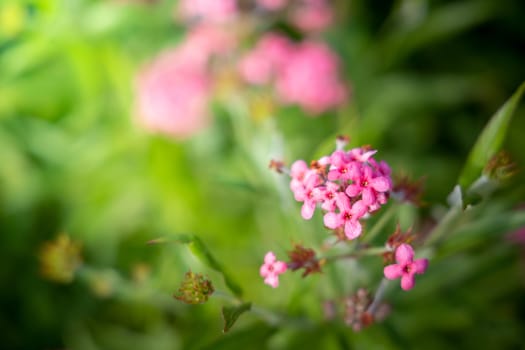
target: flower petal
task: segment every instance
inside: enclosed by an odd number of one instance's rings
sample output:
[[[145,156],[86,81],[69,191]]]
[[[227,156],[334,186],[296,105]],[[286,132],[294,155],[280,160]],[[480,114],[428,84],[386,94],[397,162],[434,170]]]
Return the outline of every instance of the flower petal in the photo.
[[[352,215],[354,219],[358,219],[364,216],[368,209],[366,204],[361,200],[360,200],[356,202],[355,202],[352,207],[351,214]]]
[[[360,236],[362,231],[362,227],[358,220],[347,220],[345,224],[345,233],[346,237],[350,240],[352,240]]]
[[[415,260],[412,265],[412,270],[414,273],[421,274],[425,272],[428,266],[428,259],[417,259],[419,260]]]
[[[260,268],[260,276],[262,277],[266,277],[268,276],[270,272],[268,267],[270,266],[266,264],[263,264]]]
[[[303,176],[306,171],[308,170],[308,166],[304,160],[296,160],[291,166],[290,173],[292,178],[297,178]]]
[[[315,202],[305,201],[301,209],[301,216],[306,220],[307,220],[311,219],[314,213],[316,207]]]
[[[412,274],[404,274],[401,278],[401,288],[406,291],[407,291],[413,288],[415,284],[414,275]]]
[[[285,272],[286,272],[287,268],[287,264],[281,261],[276,261],[274,265],[274,270],[276,274],[281,274]]]
[[[392,264],[387,266],[384,268],[384,277],[391,280],[396,279],[401,277],[403,273],[402,268],[400,265],[396,264]]]
[[[354,197],[360,194],[362,189],[361,186],[354,184],[349,184],[345,191],[348,196],[350,197]]]
[[[395,253],[395,257],[397,262],[402,265],[405,265],[412,262],[414,256],[414,252],[412,247],[410,245],[406,244],[401,244],[397,249]]]
[[[386,177],[381,176],[379,177],[373,178],[370,182],[370,186],[375,190],[379,192],[385,192],[391,189],[390,182]]]
[[[277,275],[273,274],[271,275],[270,275],[264,279],[264,283],[269,285],[274,288],[278,287],[279,283],[279,280]]]
[[[352,208],[349,197],[344,193],[342,192],[338,192],[337,195],[336,199],[337,205],[341,212],[350,212]]]
[[[324,225],[329,228],[331,229],[335,229],[341,226],[342,225],[342,221],[340,219],[339,215],[334,212],[330,212],[324,215]]]
[[[376,200],[376,198],[373,189],[366,187],[362,189],[362,201],[368,206],[372,205]]]
[[[275,262],[276,258],[273,252],[271,251],[267,253],[264,258],[264,263],[267,264],[271,264]]]

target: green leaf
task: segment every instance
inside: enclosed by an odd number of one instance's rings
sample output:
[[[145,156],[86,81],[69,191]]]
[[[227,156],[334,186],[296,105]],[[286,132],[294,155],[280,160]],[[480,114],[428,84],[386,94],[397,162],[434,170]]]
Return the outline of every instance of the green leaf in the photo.
[[[160,244],[174,241],[174,242],[186,244],[194,256],[200,260],[204,264],[210,268],[222,274],[224,281],[226,285],[234,295],[240,298],[242,295],[242,289],[238,284],[215,258],[201,240],[197,236],[190,234],[179,234],[168,238],[166,237],[162,237],[148,241],[148,244]]]
[[[511,97],[496,113],[491,119],[478,138],[470,153],[464,168],[463,169],[458,181],[463,189],[467,188],[480,176],[483,169],[491,157],[497,153],[502,145],[509,125],[513,114],[525,90],[525,81]]]
[[[229,331],[233,326],[241,314],[251,309],[251,303],[244,303],[237,306],[233,306],[229,307],[223,306],[222,310],[222,314],[224,322],[223,332],[225,333]]]

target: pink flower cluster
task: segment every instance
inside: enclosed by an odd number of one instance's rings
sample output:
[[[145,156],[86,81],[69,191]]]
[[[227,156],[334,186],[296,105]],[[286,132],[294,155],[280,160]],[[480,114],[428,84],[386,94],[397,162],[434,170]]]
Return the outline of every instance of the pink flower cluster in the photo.
[[[257,5],[267,10],[271,11],[275,11],[283,9],[287,4],[290,0],[256,0]]]
[[[428,266],[428,259],[420,259],[414,260],[414,250],[409,244],[402,244],[396,249],[395,257],[397,264],[393,264],[389,265],[384,268],[384,274],[386,278],[391,280],[401,278],[401,288],[406,291],[407,291],[413,288],[415,284],[415,274],[423,274],[426,270]]]
[[[273,252],[268,252],[265,256],[264,260],[264,264],[260,267],[260,274],[264,279],[264,283],[269,285],[274,288],[278,287],[279,283],[279,275],[284,273],[287,269],[286,263],[281,261],[277,261],[277,260]]]
[[[226,30],[215,26],[200,25],[191,30],[184,41],[177,47],[168,50],[161,54],[140,71],[136,83],[136,93],[137,97],[136,110],[141,123],[147,128],[153,131],[165,133],[179,139],[184,139],[194,134],[209,124],[208,105],[212,90],[212,79],[209,69],[209,63],[212,56],[226,53],[235,46],[235,40]]]
[[[183,19],[189,21],[196,20],[201,21],[221,23],[227,22],[237,15],[238,10],[237,8],[237,0],[183,0],[179,1],[178,14]]]
[[[327,0],[300,0],[299,3],[300,3],[292,13],[291,16],[291,22],[299,29],[306,32],[316,32],[324,30],[331,25],[334,19],[334,14],[332,8]]]
[[[308,40],[301,43],[293,43],[287,38],[278,34],[271,33],[264,36],[257,44],[254,49],[245,56],[240,64],[240,73],[246,82],[256,85],[268,84],[273,81],[276,87],[276,92],[280,100],[287,104],[298,104],[311,114],[316,115],[342,104],[345,100],[347,95],[347,89],[339,78],[340,63],[337,55],[331,51],[329,47],[322,43]]]
[[[301,159],[292,164],[290,173],[291,177],[290,187],[296,200],[302,202],[301,214],[304,219],[310,219],[318,205],[324,212],[324,225],[332,230],[343,228],[345,236],[350,240],[360,237],[362,230],[360,220],[368,213],[374,212],[387,202],[392,185],[389,166],[383,161],[378,162],[372,157],[377,151],[363,147],[346,150],[340,149],[336,150],[329,156],[324,157],[312,163],[310,167]]]

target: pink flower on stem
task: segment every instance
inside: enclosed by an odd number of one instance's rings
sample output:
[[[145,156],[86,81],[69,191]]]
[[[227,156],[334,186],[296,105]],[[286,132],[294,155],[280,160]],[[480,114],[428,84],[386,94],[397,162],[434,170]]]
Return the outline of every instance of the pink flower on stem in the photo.
[[[384,272],[385,277],[390,280],[401,278],[401,288],[406,291],[407,291],[413,288],[415,284],[414,274],[422,274],[426,271],[428,264],[428,259],[423,259],[413,260],[414,256],[413,248],[407,244],[401,244],[397,249],[395,253],[395,258],[398,264],[392,264],[385,267]]]
[[[331,166],[327,176],[329,180],[333,181],[338,180],[349,180],[355,177],[358,173],[358,167],[357,163],[351,160],[346,152],[342,150],[335,150],[330,157]]]
[[[359,176],[353,179],[354,183],[349,185],[346,189],[346,194],[351,197],[355,197],[361,194],[363,202],[368,206],[372,205],[376,202],[378,193],[385,192],[391,190],[391,184],[388,178],[383,176],[375,176],[371,167],[365,165],[360,169]]]
[[[357,147],[359,148],[354,148],[349,151],[348,150],[349,157],[353,160],[361,162],[367,162],[376,152],[377,154],[377,150],[367,150],[366,148],[362,147]]]
[[[320,186],[314,189],[315,193],[315,197],[319,199],[322,203],[321,208],[327,211],[335,211],[337,204],[337,196],[339,192],[340,186],[333,182],[327,182],[325,186]]]
[[[367,206],[360,200],[352,204],[348,196],[344,193],[338,193],[336,201],[340,213],[332,212],[325,213],[324,222],[325,226],[331,229],[336,229],[343,226],[346,237],[350,240],[354,239],[361,235],[362,227],[359,220],[367,211]]]
[[[270,251],[265,255],[264,259],[264,263],[260,269],[260,274],[264,279],[264,283],[269,285],[274,288],[278,287],[279,283],[279,275],[284,273],[287,269],[286,263],[281,261],[277,261],[274,253]]]
[[[301,214],[304,219],[309,220],[313,216],[316,206],[319,201],[315,188],[322,182],[320,178],[316,171],[311,170],[307,172],[304,178],[303,185],[295,189],[294,196],[297,201],[303,201],[303,205],[301,210]]]

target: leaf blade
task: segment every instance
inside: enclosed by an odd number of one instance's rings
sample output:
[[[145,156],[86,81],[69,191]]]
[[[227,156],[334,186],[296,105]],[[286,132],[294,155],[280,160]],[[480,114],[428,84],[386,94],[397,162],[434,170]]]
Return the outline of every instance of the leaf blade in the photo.
[[[464,190],[467,188],[480,176],[482,171],[489,159],[499,151],[505,139],[506,133],[513,115],[518,105],[525,90],[525,82],[523,82],[512,96],[497,111],[485,127],[471,150],[466,163],[459,177],[458,182]]]
[[[245,312],[249,311],[251,308],[251,303],[247,302],[249,303],[244,303],[236,306],[232,306],[228,307],[224,305],[222,309],[222,314],[224,322],[223,333],[227,333],[233,326],[239,317]]]

